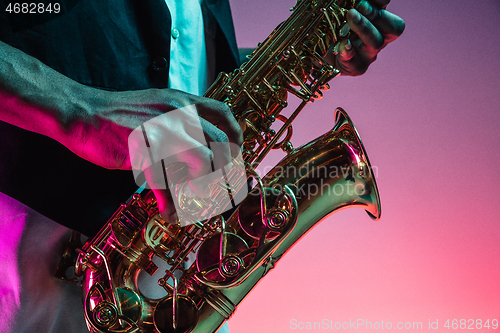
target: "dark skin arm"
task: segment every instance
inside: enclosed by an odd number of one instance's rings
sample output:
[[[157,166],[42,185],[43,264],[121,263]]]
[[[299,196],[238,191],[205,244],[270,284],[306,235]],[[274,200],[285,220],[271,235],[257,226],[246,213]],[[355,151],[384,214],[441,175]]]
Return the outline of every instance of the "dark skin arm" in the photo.
[[[243,138],[241,130],[229,109],[224,103],[170,89],[151,89],[139,91],[119,92],[102,91],[82,85],[56,72],[35,59],[1,42],[0,43],[0,120],[49,137],[61,143],[79,156],[95,164],[112,169],[131,169],[131,164],[127,142],[129,134],[141,124],[166,112],[189,105],[195,104],[204,124],[205,135],[215,142],[228,141],[241,146]],[[357,9],[349,10],[347,18],[353,32],[350,40],[342,42],[338,56],[330,54],[327,59],[339,68],[343,75],[359,75],[365,72],[383,48],[398,37],[404,31],[404,20],[385,10],[390,0],[370,0],[361,2]],[[169,223],[175,223],[176,219],[174,206],[168,190],[154,189],[159,205],[160,213]],[[203,171],[205,165],[210,162],[210,152],[200,151],[186,157],[192,175],[196,175]],[[145,169],[146,180],[154,184],[156,178]],[[228,149],[224,154],[223,160],[230,161],[232,152]],[[182,141],[187,134],[183,132],[178,132],[177,142]],[[158,142],[171,141],[165,138],[157,137]],[[203,193],[204,188],[192,188],[196,192]]]

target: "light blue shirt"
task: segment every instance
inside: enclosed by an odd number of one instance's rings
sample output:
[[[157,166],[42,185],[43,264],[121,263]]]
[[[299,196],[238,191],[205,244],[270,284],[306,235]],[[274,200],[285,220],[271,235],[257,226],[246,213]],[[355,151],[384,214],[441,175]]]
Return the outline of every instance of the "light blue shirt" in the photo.
[[[170,58],[169,71],[169,88],[181,90],[192,94],[201,96],[208,89],[208,80],[212,79],[212,75],[208,75],[214,70],[214,65],[207,55],[207,39],[210,43],[210,38],[206,39],[205,30],[210,28],[211,24],[209,15],[204,16],[203,4],[203,0],[184,0],[180,1],[172,0],[165,0],[170,11],[172,21],[171,30]],[[214,47],[210,44],[209,50]]]

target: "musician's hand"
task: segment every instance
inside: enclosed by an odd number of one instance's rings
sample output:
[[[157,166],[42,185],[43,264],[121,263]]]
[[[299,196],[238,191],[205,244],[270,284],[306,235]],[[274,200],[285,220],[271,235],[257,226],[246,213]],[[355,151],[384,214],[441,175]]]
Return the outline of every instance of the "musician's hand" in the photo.
[[[62,75],[34,58],[0,41],[0,120],[30,131],[52,138],[65,146],[79,156],[93,163],[109,169],[132,169],[129,146],[129,136],[133,130],[153,119],[157,120],[166,113],[191,105],[195,105],[196,111],[191,120],[198,123],[198,134],[193,136],[188,129],[194,126],[177,121],[178,127],[171,123],[158,121],[159,129],[153,129],[147,136],[151,148],[169,145],[175,148],[172,153],[179,155],[173,160],[188,164],[188,176],[194,193],[200,197],[207,193],[206,184],[191,181],[212,172],[212,161],[214,168],[219,168],[228,164],[238,152],[243,140],[241,129],[226,104],[210,99],[196,96],[172,89],[154,89],[118,92],[100,90],[83,85]],[[151,163],[140,158],[135,160],[144,172],[149,185],[153,188],[159,204],[160,213],[167,221],[176,223],[170,218],[175,212],[169,190],[155,187],[155,183],[162,182],[165,188],[165,180],[150,172]],[[212,144],[208,147],[209,142],[233,144]]]
[[[353,76],[363,74],[371,63],[375,61],[379,52],[389,43],[393,41],[401,35],[405,27],[404,21],[399,17],[393,14],[385,9],[390,0],[365,0],[360,3],[356,9],[350,9],[347,15],[347,20],[353,33],[349,39],[342,42],[339,49],[339,53],[335,58],[336,67],[340,69],[343,75],[349,75]]]
[[[236,156],[243,141],[241,129],[226,104],[210,99],[170,89],[150,89],[139,91],[117,92],[98,91],[97,95],[91,103],[91,114],[82,120],[77,120],[72,130],[74,139],[67,147],[86,160],[110,169],[139,169],[143,171],[146,180],[156,196],[160,213],[168,223],[177,223],[177,216],[161,165],[156,164],[152,168],[150,154],[154,155],[153,162],[165,158],[162,154],[167,151],[174,161],[185,163],[188,167],[188,177],[194,193],[199,196],[207,196],[207,183],[198,184],[192,180],[211,173],[213,165],[217,169],[230,163],[232,157]],[[141,147],[129,147],[129,136],[132,131],[147,122],[147,151],[139,151]],[[169,117],[158,117],[194,104],[196,112],[191,114],[191,121],[183,122],[185,116]],[[206,147],[206,142],[212,142],[211,147]],[[217,143],[228,142],[233,144],[212,144]],[[201,129],[195,126],[201,123]]]

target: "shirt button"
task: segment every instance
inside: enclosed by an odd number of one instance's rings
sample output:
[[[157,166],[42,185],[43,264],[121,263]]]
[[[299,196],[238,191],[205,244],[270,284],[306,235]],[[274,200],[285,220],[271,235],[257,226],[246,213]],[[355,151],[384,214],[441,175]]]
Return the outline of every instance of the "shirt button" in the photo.
[[[172,38],[177,39],[179,37],[180,33],[178,29],[174,28],[173,28],[171,32]]]
[[[157,71],[162,71],[166,69],[168,64],[166,59],[162,57],[158,57],[153,60],[152,65],[153,69]]]

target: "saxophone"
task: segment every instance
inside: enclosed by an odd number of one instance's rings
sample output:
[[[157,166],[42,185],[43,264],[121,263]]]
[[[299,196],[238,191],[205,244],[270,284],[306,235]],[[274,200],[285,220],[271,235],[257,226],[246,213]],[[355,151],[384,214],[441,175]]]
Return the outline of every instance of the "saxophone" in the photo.
[[[168,224],[159,217],[155,198],[151,190],[141,189],[119,208],[97,235],[81,248],[75,267],[76,274],[82,277],[84,315],[90,332],[112,333],[119,332],[201,333],[214,332],[234,313],[237,306],[294,243],[316,224],[331,213],[347,207],[358,206],[364,208],[372,219],[380,218],[380,202],[374,177],[365,151],[353,124],[343,109],[336,109],[334,129],[295,150],[291,144],[292,122],[306,104],[322,97],[322,91],[329,88],[327,82],[340,74],[339,70],[327,63],[324,58],[329,50],[337,51],[341,40],[349,37],[350,30],[345,17],[348,10],[358,4],[360,0],[298,0],[291,16],[277,27],[240,68],[229,74],[222,72],[204,96],[225,102],[230,108],[244,132],[243,154],[245,178],[235,181],[245,184],[248,178],[254,178],[256,185],[227,220],[219,215],[204,221],[196,221],[184,227]],[[160,297],[148,296],[138,282],[141,276],[153,276],[159,269],[157,263],[167,264],[156,285],[165,293]],[[282,149],[287,155],[266,175],[260,178],[255,169],[271,149]],[[205,200],[218,201],[217,192],[208,199],[178,197],[179,203],[189,209],[206,205]],[[300,104],[288,117],[282,114],[290,94],[298,97]],[[196,253],[196,260],[190,266],[186,264],[189,256]]]

